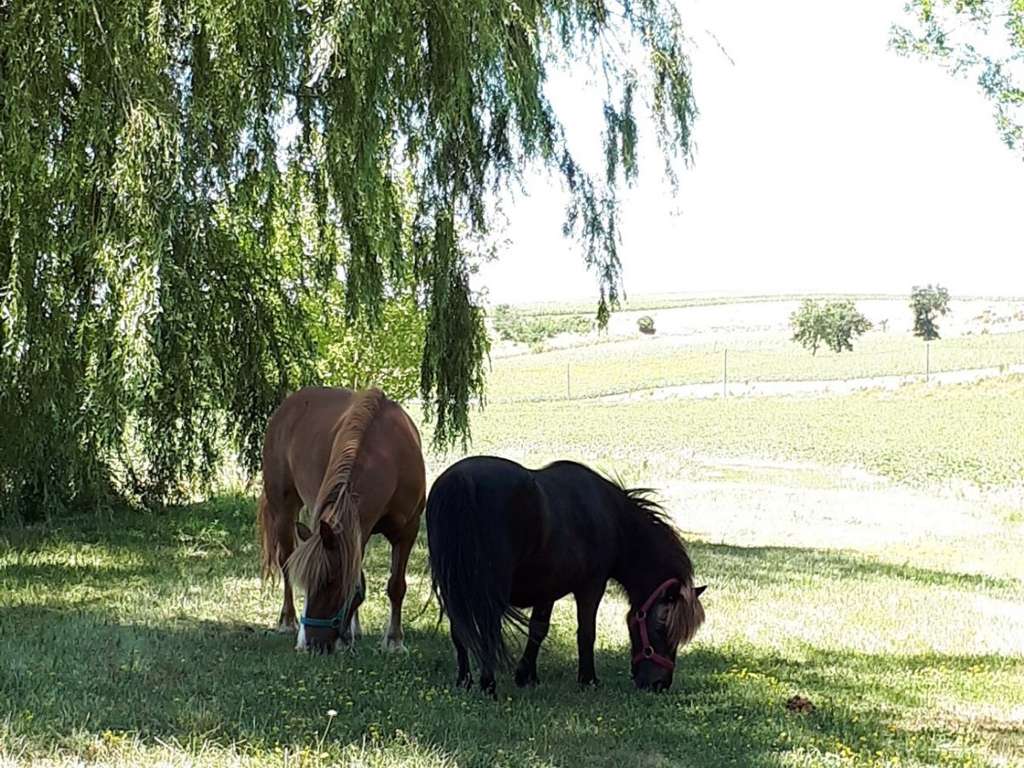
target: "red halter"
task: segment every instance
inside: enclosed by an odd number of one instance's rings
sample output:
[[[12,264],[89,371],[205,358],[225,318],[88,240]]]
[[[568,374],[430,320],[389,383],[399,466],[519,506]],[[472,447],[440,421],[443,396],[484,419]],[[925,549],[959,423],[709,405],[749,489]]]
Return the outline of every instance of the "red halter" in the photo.
[[[672,577],[657,587],[644,604],[636,612],[630,621],[635,622],[638,628],[642,645],[641,650],[633,658],[633,663],[638,663],[642,661],[650,661],[670,671],[674,669],[675,664],[672,660],[656,653],[649,639],[646,623],[647,613],[654,604],[669,587],[680,583],[678,579]]]

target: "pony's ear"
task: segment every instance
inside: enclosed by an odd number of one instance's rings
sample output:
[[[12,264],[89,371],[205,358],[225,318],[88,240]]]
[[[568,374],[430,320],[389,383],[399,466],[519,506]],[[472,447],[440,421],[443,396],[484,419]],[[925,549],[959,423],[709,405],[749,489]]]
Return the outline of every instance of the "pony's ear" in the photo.
[[[337,548],[339,543],[336,534],[330,524],[325,520],[320,520],[319,531],[321,539],[326,550],[333,550]]]
[[[310,529],[302,522],[297,522],[296,526],[298,538],[302,541],[306,541],[311,537],[312,533]]]
[[[693,589],[694,596],[699,597],[706,589],[708,585],[703,585]]]

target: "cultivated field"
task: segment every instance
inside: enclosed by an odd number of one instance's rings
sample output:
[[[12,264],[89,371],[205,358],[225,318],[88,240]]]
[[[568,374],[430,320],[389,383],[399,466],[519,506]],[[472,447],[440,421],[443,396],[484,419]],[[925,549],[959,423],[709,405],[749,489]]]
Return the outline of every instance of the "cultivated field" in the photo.
[[[446,632],[428,598],[424,545],[414,551],[407,608],[409,654],[391,657],[378,648],[386,613],[386,548],[372,545],[363,639],[352,653],[317,659],[292,652],[293,639],[269,633],[281,594],[258,580],[253,497],[242,492],[161,513],[125,512],[0,533],[0,761],[27,763],[433,766],[1024,766],[1024,399],[1024,377],[1006,375],[967,385],[924,384],[830,396],[625,401],[557,400],[527,371],[563,368],[561,355],[581,355],[580,396],[665,385],[691,374],[674,358],[694,349],[667,334],[644,340],[561,339],[566,350],[515,356],[497,347],[488,408],[475,416],[473,453],[498,453],[534,466],[557,457],[583,460],[632,484],[657,486],[688,540],[706,596],[708,622],[681,657],[674,688],[665,695],[641,695],[629,681],[624,600],[612,589],[599,614],[598,690],[578,691],[575,682],[575,617],[571,599],[560,603],[539,663],[541,687],[521,692],[502,674],[497,703],[452,689],[454,667]],[[804,352],[787,347],[775,320],[792,302],[757,302],[755,315],[730,304],[740,321],[727,343],[738,350],[759,332],[793,379],[818,375]],[[1008,325],[943,341],[963,359],[992,361],[1021,348],[1021,333]],[[913,350],[916,343],[890,325],[887,339],[873,336],[857,347]],[[811,700],[814,712],[790,713],[784,703],[795,694]],[[692,341],[714,350],[716,330],[705,324]],[[431,478],[454,456],[430,456]]]
[[[855,343],[853,352],[836,354],[823,350],[812,356],[790,340],[789,314],[799,306],[798,300],[768,301],[766,297],[751,297],[742,304],[724,304],[712,299],[655,299],[650,302],[654,309],[629,310],[614,315],[606,332],[581,335],[564,334],[548,340],[539,352],[522,344],[501,343],[493,350],[489,397],[493,401],[587,398],[687,385],[723,382],[723,372],[733,386],[755,383],[830,381],[914,375],[970,369],[1008,369],[1024,365],[1024,300],[979,300],[952,302],[952,314],[939,323],[944,337],[927,345],[910,334],[911,316],[904,300],[869,298],[858,301],[858,306],[876,327]],[[657,334],[645,337],[637,332],[637,319],[646,314],[654,319]],[[534,318],[560,317],[535,313]]]

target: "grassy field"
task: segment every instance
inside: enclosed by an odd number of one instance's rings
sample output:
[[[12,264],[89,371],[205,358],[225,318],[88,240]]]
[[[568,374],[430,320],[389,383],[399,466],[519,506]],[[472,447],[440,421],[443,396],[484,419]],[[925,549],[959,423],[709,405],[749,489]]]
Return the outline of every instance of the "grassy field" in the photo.
[[[625,474],[632,481],[664,481],[681,472],[695,455],[764,457],[856,466],[898,481],[919,485],[960,481],[983,486],[1013,486],[1024,479],[1024,377],[1011,376],[970,385],[927,386],[919,383],[891,391],[865,391],[842,397],[744,398],[603,403],[580,401],[521,403],[492,403],[474,423],[474,451],[497,452],[535,465],[562,456],[601,464]]]
[[[407,613],[409,655],[381,653],[387,551],[377,542],[371,548],[364,638],[353,653],[315,659],[292,651],[293,639],[269,633],[280,592],[259,582],[251,497],[228,496],[162,513],[124,511],[32,528],[6,528],[0,536],[0,763],[150,765],[154,764],[436,766],[1024,766],[1024,508],[1019,491],[1024,471],[1024,379],[1015,377],[969,386],[911,388],[841,397],[604,405],[578,402],[493,405],[475,419],[475,452],[497,452],[535,464],[557,456],[579,457],[634,481],[669,487],[671,507],[684,530],[721,529],[723,536],[690,536],[699,578],[711,585],[705,599],[709,620],[683,658],[671,693],[641,696],[629,682],[623,598],[613,590],[600,611],[597,662],[601,688],[580,692],[575,685],[574,613],[571,599],[561,603],[540,660],[541,688],[520,692],[507,674],[499,678],[499,703],[451,689],[454,667],[447,637],[428,599],[424,543],[414,551]],[[906,520],[898,537],[890,508],[879,509],[874,529],[862,525],[857,510],[891,497]],[[975,491],[967,499],[934,490],[947,478]],[[809,698],[813,713],[791,714],[784,704],[793,694]],[[834,524],[836,503],[857,519],[845,528]],[[847,464],[883,477],[848,475]],[[722,463],[722,458],[757,457],[755,463]],[[434,456],[432,473],[452,459]],[[736,499],[735,518],[723,516]]]
[[[679,344],[670,339],[651,339],[616,341],[525,355],[494,358],[488,385],[492,402],[534,400],[583,399],[648,389],[722,381],[724,344]],[[780,335],[757,342],[747,341],[728,345],[728,377],[731,382],[838,380],[897,375],[925,375],[925,345],[918,339],[905,335],[871,333],[858,342],[854,351],[837,354],[824,350],[814,356]],[[929,365],[932,372],[995,367],[1024,363],[1024,332],[939,339],[931,344]]]

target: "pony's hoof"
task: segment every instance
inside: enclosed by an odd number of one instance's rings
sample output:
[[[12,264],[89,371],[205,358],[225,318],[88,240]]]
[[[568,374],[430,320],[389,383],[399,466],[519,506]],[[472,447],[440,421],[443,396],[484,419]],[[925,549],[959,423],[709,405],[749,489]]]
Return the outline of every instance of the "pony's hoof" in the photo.
[[[409,653],[408,649],[404,646],[402,639],[385,638],[383,642],[383,649],[386,653],[393,654],[407,654]]]
[[[471,676],[467,675],[466,676],[457,678],[455,685],[456,689],[463,690],[471,690],[473,687],[473,680]]]
[[[579,688],[582,690],[591,689],[595,689],[599,686],[599,682],[597,678],[593,677],[588,679],[579,678],[578,681]]]
[[[516,670],[514,678],[516,685],[521,688],[526,687],[536,687],[539,683],[539,679],[535,670],[521,668]]]
[[[278,634],[295,634],[298,630],[298,622],[294,621],[285,621],[281,622],[274,628],[274,632]]]

